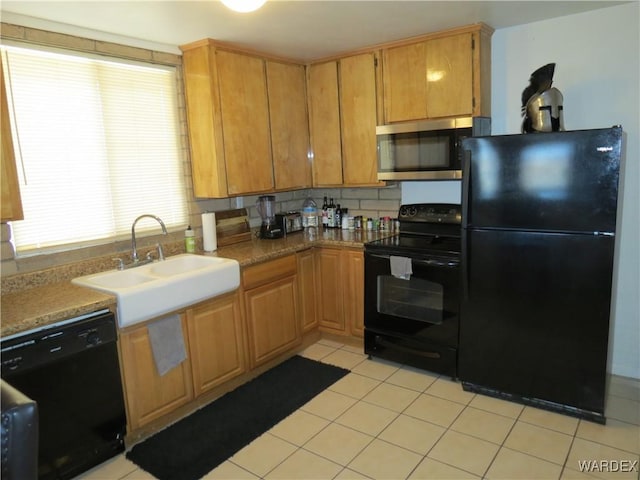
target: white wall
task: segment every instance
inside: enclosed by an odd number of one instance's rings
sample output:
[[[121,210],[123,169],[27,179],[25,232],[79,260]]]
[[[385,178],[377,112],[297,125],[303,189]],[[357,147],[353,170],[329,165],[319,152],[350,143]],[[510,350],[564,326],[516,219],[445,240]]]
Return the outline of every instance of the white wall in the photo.
[[[638,166],[640,134],[640,58],[639,2],[627,4],[496,31],[492,39],[492,134],[520,133],[520,94],[527,85],[530,74],[539,67],[551,62],[557,63],[553,83],[563,94],[565,128],[569,130],[607,127],[620,124],[626,133],[626,156],[624,160],[620,196],[621,202],[618,220],[617,251],[614,270],[614,288],[610,342],[610,372],[640,379],[640,230],[640,170]],[[460,183],[453,181],[440,186],[436,182],[403,182],[402,203],[460,200]]]

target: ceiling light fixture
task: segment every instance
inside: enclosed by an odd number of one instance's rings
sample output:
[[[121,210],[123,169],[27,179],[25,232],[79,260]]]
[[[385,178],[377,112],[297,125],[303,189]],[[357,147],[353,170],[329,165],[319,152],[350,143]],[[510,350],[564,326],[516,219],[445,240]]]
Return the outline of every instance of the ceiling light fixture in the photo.
[[[267,0],[221,0],[223,4],[232,10],[243,13],[250,12],[254,11],[260,8]]]

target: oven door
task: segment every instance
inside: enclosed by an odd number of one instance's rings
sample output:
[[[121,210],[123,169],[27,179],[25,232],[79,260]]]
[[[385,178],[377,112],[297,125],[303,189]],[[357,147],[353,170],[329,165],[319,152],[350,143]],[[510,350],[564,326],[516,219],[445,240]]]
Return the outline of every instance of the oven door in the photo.
[[[411,258],[412,273],[409,279],[396,278],[391,274],[390,257],[388,253],[366,252],[365,257],[365,352],[373,355],[456,376],[459,317],[459,264],[457,259],[423,256]]]

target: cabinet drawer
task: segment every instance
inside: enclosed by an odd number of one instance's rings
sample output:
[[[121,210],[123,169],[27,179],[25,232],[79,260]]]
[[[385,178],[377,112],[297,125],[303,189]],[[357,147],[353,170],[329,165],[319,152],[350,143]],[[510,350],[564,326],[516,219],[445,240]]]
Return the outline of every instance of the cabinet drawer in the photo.
[[[280,258],[244,268],[242,272],[242,286],[246,289],[251,289],[279,278],[296,274],[296,259],[295,255],[290,255]]]

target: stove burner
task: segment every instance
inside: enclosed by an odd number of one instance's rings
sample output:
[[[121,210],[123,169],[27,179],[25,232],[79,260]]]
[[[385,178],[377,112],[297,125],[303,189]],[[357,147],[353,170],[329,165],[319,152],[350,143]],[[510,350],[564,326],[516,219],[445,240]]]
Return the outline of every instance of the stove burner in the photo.
[[[412,204],[400,206],[398,217],[400,224],[399,235],[367,243],[366,250],[393,255],[412,256],[426,256],[433,255],[441,257],[455,258],[459,257],[461,248],[461,205],[449,204]]]

